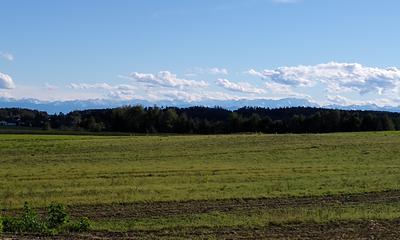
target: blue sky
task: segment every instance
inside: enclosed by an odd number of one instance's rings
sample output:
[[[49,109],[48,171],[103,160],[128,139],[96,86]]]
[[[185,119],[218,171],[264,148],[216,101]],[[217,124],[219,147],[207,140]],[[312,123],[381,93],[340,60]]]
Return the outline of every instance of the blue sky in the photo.
[[[166,99],[190,102],[205,99],[250,99],[263,98],[272,99],[290,97],[305,98],[320,104],[352,104],[375,103],[381,105],[399,105],[400,73],[400,34],[398,30],[400,1],[392,0],[180,0],[160,1],[106,0],[85,0],[51,1],[5,0],[0,2],[1,15],[0,28],[0,96],[7,98],[34,98],[42,100],[101,99],[144,99],[151,100]]]

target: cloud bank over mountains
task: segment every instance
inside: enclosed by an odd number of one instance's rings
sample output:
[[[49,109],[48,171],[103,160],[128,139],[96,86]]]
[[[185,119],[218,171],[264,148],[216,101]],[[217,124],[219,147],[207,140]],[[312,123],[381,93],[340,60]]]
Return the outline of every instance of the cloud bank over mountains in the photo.
[[[280,84],[292,86],[313,86],[318,83],[326,84],[328,92],[347,92],[352,91],[361,94],[365,94],[371,92],[375,92],[381,95],[385,92],[390,92],[394,91],[398,92],[400,85],[400,69],[395,67],[387,68],[379,68],[365,67],[357,63],[343,63],[332,62],[328,63],[311,66],[281,67],[274,70],[264,70],[260,72],[253,69],[250,69],[247,73],[251,75],[260,77],[274,82]]]
[[[72,82],[68,84],[61,85],[53,83],[31,86],[16,85],[11,76],[0,72],[0,96],[15,99],[32,98],[44,101],[64,101],[100,99],[105,100],[119,101],[140,100],[152,102],[169,101],[184,103],[193,103],[205,101],[226,101],[278,99],[294,98],[307,100],[320,106],[339,105],[344,106],[357,105],[400,106],[400,69],[395,67],[380,68],[364,66],[358,63],[349,63],[329,62],[313,65],[286,66],[270,69],[257,70],[253,68],[246,71],[234,71],[223,68],[214,67],[208,68],[195,68],[189,72],[177,74],[166,70],[153,73],[139,72],[135,71],[125,75],[119,75],[116,80],[111,80],[107,82]]]

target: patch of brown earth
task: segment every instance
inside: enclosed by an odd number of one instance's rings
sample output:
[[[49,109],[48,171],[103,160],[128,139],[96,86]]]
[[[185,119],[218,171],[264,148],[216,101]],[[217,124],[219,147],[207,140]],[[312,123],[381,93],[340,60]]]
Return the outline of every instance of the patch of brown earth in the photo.
[[[69,211],[73,217],[86,216],[93,220],[110,219],[119,219],[153,217],[159,217],[196,214],[215,212],[248,211],[255,210],[264,210],[281,208],[302,207],[324,206],[341,205],[339,206],[352,205],[366,203],[393,203],[400,202],[400,190],[392,190],[390,191],[365,193],[359,194],[350,194],[336,195],[317,197],[298,197],[276,198],[233,199],[219,200],[199,200],[193,201],[159,202],[137,203],[113,204],[86,205],[70,206]]]
[[[335,239],[339,240],[350,239],[400,239],[400,219],[397,220],[336,222],[332,223],[319,224],[315,223],[296,223],[281,225],[270,225],[265,227],[253,228],[229,228],[225,227],[217,228],[201,228],[187,229],[183,228],[154,231],[138,231],[122,233],[102,232],[94,232],[82,234],[74,234],[51,237],[51,239],[210,239],[304,239]],[[32,235],[14,236],[3,236],[4,238],[13,239],[50,239],[49,238]]]

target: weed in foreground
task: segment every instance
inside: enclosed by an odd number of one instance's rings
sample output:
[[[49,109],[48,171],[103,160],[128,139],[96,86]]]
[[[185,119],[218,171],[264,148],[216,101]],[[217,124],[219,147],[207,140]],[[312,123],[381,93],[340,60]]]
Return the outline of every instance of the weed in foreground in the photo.
[[[48,208],[48,217],[44,219],[39,216],[29,205],[28,202],[24,204],[23,212],[20,216],[14,217],[8,216],[0,217],[0,232],[17,233],[34,233],[46,235],[54,235],[63,232],[84,232],[90,230],[90,223],[89,219],[85,217],[74,221],[70,220],[69,214],[67,212],[64,205],[60,204],[51,204]]]

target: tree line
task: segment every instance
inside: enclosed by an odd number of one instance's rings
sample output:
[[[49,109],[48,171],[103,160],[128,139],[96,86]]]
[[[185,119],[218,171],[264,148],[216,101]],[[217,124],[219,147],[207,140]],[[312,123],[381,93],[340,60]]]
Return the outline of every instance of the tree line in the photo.
[[[116,132],[145,133],[174,133],[197,134],[215,134],[249,132],[276,133],[313,133],[369,131],[400,130],[400,113],[369,111],[356,111],[303,107],[296,107],[272,109],[257,107],[244,107],[233,111],[217,107],[192,107],[184,108],[168,107],[162,108],[158,107],[124,106],[120,108],[73,111],[68,113],[50,114],[35,110],[12,108],[0,109],[0,121],[15,121],[21,126],[39,127],[45,129],[75,130],[99,132],[101,131]]]

